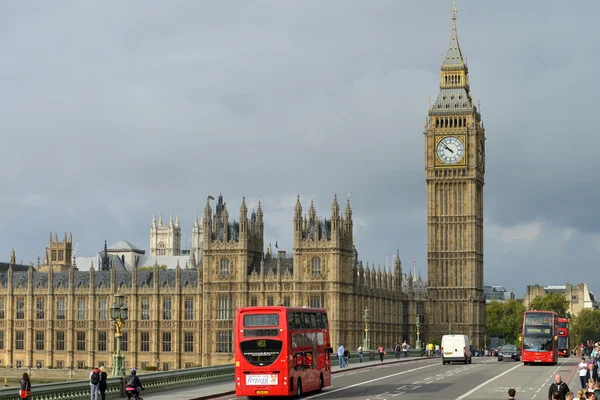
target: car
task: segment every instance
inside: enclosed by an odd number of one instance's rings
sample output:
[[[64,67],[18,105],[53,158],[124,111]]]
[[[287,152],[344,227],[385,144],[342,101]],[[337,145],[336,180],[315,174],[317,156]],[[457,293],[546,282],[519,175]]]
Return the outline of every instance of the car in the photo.
[[[516,361],[520,361],[521,357],[521,353],[519,348],[515,345],[512,345],[508,344],[510,345],[505,345],[498,349],[498,361],[504,361],[504,359],[511,359]]]

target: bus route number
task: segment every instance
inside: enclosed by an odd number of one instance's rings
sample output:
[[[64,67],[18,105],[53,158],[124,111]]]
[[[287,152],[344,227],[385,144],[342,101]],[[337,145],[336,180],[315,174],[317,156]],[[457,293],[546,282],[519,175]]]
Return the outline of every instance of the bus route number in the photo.
[[[257,342],[257,347],[261,348],[265,348],[266,346],[266,340],[260,340],[258,341]]]

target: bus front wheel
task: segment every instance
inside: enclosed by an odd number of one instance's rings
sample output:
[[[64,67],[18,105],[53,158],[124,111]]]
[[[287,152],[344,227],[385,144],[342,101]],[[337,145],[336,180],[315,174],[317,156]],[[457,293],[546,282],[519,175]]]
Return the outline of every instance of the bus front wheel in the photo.
[[[301,398],[302,396],[302,383],[300,379],[298,379],[297,384],[297,398]]]

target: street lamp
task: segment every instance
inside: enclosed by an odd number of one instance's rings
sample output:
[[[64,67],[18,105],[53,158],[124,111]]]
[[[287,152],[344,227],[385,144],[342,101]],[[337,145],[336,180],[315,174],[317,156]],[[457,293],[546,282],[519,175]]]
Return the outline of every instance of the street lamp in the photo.
[[[110,309],[110,316],[115,325],[116,351],[113,357],[113,363],[112,376],[121,376],[125,375],[124,357],[121,353],[121,339],[122,335],[121,330],[122,325],[128,320],[128,308],[124,301],[124,296],[118,292],[114,296],[114,301]]]
[[[364,351],[369,351],[370,347],[369,330],[370,313],[367,305],[365,308],[363,315],[364,327],[364,341],[363,345]]]
[[[417,315],[416,326],[416,338],[415,349],[421,349],[420,330],[420,315]]]

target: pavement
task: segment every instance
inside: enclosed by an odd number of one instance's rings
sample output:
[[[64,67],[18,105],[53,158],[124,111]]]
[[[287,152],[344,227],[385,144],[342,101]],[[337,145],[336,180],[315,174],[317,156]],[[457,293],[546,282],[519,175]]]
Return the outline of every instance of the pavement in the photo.
[[[560,359],[557,365],[534,365],[526,366],[521,362],[508,361],[500,362],[492,357],[473,358],[472,364],[460,364],[442,365],[441,359],[428,359],[407,363],[391,363],[380,365],[375,364],[363,369],[347,370],[341,371],[332,378],[332,386],[320,393],[308,394],[302,397],[309,399],[382,400],[406,399],[433,400],[495,400],[508,398],[507,392],[510,387],[516,389],[516,400],[547,400],[549,387],[557,373],[561,375],[572,391],[576,392],[580,385],[575,369],[579,359],[575,357]],[[221,400],[239,400],[233,395],[215,397]]]
[[[140,393],[144,400],[193,400],[223,398],[235,398],[235,389],[233,380],[227,383],[204,385],[154,393]],[[358,371],[362,369],[371,369],[377,367],[404,364],[411,364],[428,359],[420,358],[411,357],[413,358],[387,359],[382,362],[378,359],[373,361],[354,362],[350,362],[346,368],[340,370],[337,358],[332,359],[332,374],[343,374],[349,371]],[[143,384],[143,377],[141,377],[142,381]],[[228,396],[222,397],[226,394]]]

